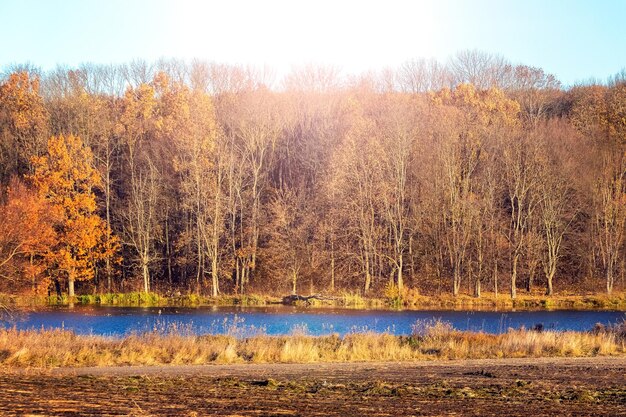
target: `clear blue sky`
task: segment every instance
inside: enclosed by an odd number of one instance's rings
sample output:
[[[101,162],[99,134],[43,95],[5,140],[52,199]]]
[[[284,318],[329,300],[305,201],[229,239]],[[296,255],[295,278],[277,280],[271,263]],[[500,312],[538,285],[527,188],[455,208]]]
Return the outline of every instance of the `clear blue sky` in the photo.
[[[397,65],[408,59],[423,56],[444,60],[460,49],[477,49],[502,55],[514,62],[537,66],[556,75],[565,85],[593,78],[604,80],[626,66],[626,0],[591,0],[587,1],[547,0],[412,1],[396,0],[375,1],[339,0],[230,0],[216,1],[170,0],[0,0],[0,66],[28,62],[49,70],[59,64],[74,66],[82,62],[121,63],[137,58],[153,60],[163,57],[196,58],[233,63],[267,64],[284,73],[292,66],[307,63],[333,64],[348,73]]]

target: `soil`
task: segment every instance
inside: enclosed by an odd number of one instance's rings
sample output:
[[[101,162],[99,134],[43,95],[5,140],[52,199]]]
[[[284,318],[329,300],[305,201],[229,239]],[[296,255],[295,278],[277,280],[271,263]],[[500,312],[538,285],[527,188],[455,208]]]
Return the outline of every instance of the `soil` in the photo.
[[[90,415],[125,415],[148,416],[172,415],[279,416],[286,415],[339,416],[466,415],[486,416],[591,415],[626,416],[626,357],[595,357],[591,358],[550,358],[383,363],[267,364],[133,367],[32,369],[0,369],[0,415],[44,415],[67,416]]]

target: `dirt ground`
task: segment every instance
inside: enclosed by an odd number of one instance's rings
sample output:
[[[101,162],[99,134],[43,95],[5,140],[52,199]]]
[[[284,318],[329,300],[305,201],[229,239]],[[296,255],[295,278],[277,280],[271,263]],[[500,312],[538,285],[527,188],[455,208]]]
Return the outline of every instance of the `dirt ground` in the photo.
[[[0,415],[44,415],[67,416],[90,415],[175,415],[190,416],[213,415],[238,416],[363,416],[450,415],[505,416],[569,415],[626,416],[626,357],[597,357],[593,358],[556,358],[384,363],[288,364],[133,367],[98,368],[62,368],[50,370],[22,370],[0,369]]]

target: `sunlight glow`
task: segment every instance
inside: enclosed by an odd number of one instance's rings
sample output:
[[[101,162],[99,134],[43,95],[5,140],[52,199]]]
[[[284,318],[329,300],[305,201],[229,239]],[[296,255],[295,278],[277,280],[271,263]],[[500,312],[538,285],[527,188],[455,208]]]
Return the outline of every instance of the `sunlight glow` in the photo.
[[[291,66],[312,63],[336,66],[347,72],[357,72],[366,69],[377,69],[402,62],[409,56],[434,56],[437,52],[437,37],[435,30],[438,26],[431,2],[399,1],[382,2],[364,1],[275,1],[263,2],[238,0],[230,2],[211,2],[190,0],[168,6],[167,13],[175,18],[171,20],[176,22],[166,36],[175,56],[196,57],[228,62],[261,65],[266,64],[276,68],[280,72],[288,70]]]

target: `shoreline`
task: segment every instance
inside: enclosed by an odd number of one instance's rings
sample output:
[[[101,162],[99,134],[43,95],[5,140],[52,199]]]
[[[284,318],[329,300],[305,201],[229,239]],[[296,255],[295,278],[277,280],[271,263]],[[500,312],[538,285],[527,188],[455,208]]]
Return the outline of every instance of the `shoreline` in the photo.
[[[460,311],[465,310],[510,312],[508,311],[577,310],[586,311],[603,310],[626,311],[626,292],[617,292],[610,295],[600,294],[568,295],[570,294],[548,296],[537,294],[523,294],[514,299],[500,293],[497,298],[491,293],[485,293],[480,299],[467,295],[437,295],[433,296],[421,295],[408,300],[393,300],[363,297],[353,294],[337,295],[334,300],[298,302],[292,306],[316,309],[331,309],[409,311]],[[0,304],[14,309],[41,308],[64,306],[138,307],[278,307],[283,306],[281,299],[273,296],[256,294],[240,296],[203,297],[193,294],[181,296],[169,297],[153,293],[117,293],[113,294],[80,295],[71,300],[66,298],[26,296],[0,294]]]

